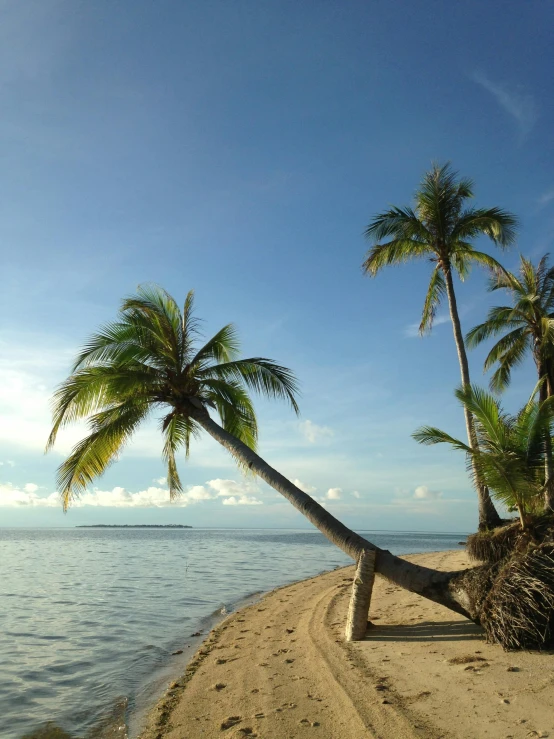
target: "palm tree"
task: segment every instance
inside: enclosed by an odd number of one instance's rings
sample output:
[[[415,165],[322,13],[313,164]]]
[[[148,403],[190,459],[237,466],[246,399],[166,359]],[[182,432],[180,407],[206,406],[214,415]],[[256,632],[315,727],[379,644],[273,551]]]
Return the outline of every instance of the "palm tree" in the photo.
[[[545,488],[540,474],[544,465],[544,438],[549,434],[554,415],[554,398],[535,401],[536,388],[528,402],[515,417],[505,413],[494,396],[475,386],[461,387],[454,394],[471,413],[474,420],[479,447],[472,447],[441,430],[433,427],[421,427],[412,436],[420,443],[428,445],[447,443],[456,449],[464,452],[496,498],[507,507],[518,511],[522,528],[526,526],[528,514],[535,511]]]
[[[363,271],[373,277],[385,266],[399,264],[415,259],[428,259],[434,265],[424,304],[420,328],[421,335],[431,330],[437,309],[442,299],[447,297],[461,372],[462,385],[466,387],[470,384],[469,367],[463,339],[453,282],[453,271],[464,281],[472,264],[501,271],[502,267],[493,257],[474,248],[470,242],[481,235],[487,235],[497,246],[506,247],[515,241],[516,216],[496,207],[486,209],[468,207],[465,202],[474,196],[472,180],[460,177],[448,164],[440,166],[435,165],[424,177],[415,194],[415,210],[409,207],[393,207],[375,216],[366,229],[365,236],[373,242],[363,264]],[[479,500],[479,528],[499,526],[501,521],[482,480],[474,474]],[[476,435],[470,411],[464,407],[469,446],[476,447]]]
[[[489,286],[490,291],[504,289],[510,294],[512,305],[492,307],[486,321],[472,329],[466,336],[468,347],[474,347],[492,336],[504,334],[487,355],[484,365],[485,371],[498,364],[489,384],[495,392],[501,392],[509,385],[512,370],[521,363],[528,352],[532,353],[541,385],[541,400],[554,395],[554,267],[548,266],[548,255],[544,255],[536,267],[529,260],[520,255],[519,276],[506,272],[499,272],[491,278]],[[547,436],[546,444],[545,479],[553,479],[554,466],[552,460],[551,439]],[[545,494],[545,508],[554,512],[554,485],[548,485]]]
[[[189,291],[182,312],[173,298],[158,287],[141,287],[137,294],[124,300],[117,321],[107,324],[91,337],[77,358],[70,375],[56,391],[53,404],[53,426],[46,449],[52,447],[61,428],[80,419],[88,419],[90,434],[77,444],[58,470],[58,482],[64,509],[113,462],[139,425],[154,411],[161,411],[161,430],[171,498],[177,496],[182,488],[176,465],[176,453],[182,446],[188,455],[190,440],[204,430],[229,451],[242,469],[257,475],[280,493],[332,542],[356,561],[368,549],[376,552],[375,570],[396,584],[469,617],[471,598],[456,579],[464,574],[440,572],[407,562],[376,546],[345,526],[313,499],[265,462],[256,452],[257,428],[255,413],[248,391],[253,390],[271,398],[284,398],[298,413],[296,381],[291,371],[265,358],[238,359],[239,345],[236,332],[232,325],[225,326],[200,348],[194,345],[199,336],[198,324],[193,315],[193,294]],[[210,410],[218,414],[221,424],[211,419]]]

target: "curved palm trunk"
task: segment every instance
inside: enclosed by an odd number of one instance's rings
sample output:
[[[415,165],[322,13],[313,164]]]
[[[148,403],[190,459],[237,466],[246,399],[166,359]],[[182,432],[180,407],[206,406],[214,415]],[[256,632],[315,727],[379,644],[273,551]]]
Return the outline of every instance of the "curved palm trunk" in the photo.
[[[375,571],[401,587],[447,607],[456,612],[470,618],[470,609],[467,596],[455,581],[462,573],[455,572],[445,573],[414,564],[393,555],[388,551],[379,548],[344,525],[311,497],[297,487],[268,464],[258,455],[243,443],[212,420],[205,409],[193,408],[189,414],[218,442],[229,451],[234,458],[264,480],[267,484],[280,493],[334,544],[353,559],[357,561],[363,551],[372,550],[376,551]]]
[[[469,367],[458,311],[451,270],[448,265],[443,265],[449,308],[460,367],[462,383],[464,389],[470,384]],[[486,486],[481,482],[475,461],[472,462],[476,483],[479,505],[479,528],[493,528],[501,525],[501,519],[493,504]],[[469,446],[475,449],[479,447],[472,414],[464,406],[464,412]]]

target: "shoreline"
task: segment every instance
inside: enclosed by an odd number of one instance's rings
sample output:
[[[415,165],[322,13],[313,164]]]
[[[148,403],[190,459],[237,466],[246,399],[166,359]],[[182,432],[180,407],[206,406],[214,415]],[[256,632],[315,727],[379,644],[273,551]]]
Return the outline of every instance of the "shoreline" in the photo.
[[[137,739],[214,739],[218,737],[278,739],[312,736],[318,739],[377,737],[381,739],[447,739],[495,739],[554,736],[554,668],[551,655],[525,652],[506,653],[499,646],[486,644],[479,627],[442,607],[402,590],[377,576],[369,618],[373,624],[363,641],[346,643],[343,635],[354,565],[271,590],[255,603],[238,609],[213,628],[192,658],[182,676],[173,682],[150,714]],[[461,569],[470,565],[465,552],[451,551],[405,556],[411,561],[444,570]]]
[[[187,685],[196,673],[215,646],[228,621],[233,620],[249,609],[259,606],[265,599],[285,590],[309,581],[316,580],[326,575],[344,570],[353,569],[354,565],[337,566],[330,570],[324,571],[310,578],[305,578],[293,581],[266,591],[255,592],[240,599],[234,603],[230,612],[219,619],[213,614],[204,620],[212,620],[212,625],[207,632],[188,638],[194,640],[185,646],[195,646],[196,648],[185,664],[184,670],[174,678],[165,681],[165,689],[162,695],[148,707],[138,713],[130,723],[129,728],[136,730],[129,733],[129,739],[152,739],[165,736],[164,727],[157,723],[165,724],[164,717],[172,711],[185,691]]]

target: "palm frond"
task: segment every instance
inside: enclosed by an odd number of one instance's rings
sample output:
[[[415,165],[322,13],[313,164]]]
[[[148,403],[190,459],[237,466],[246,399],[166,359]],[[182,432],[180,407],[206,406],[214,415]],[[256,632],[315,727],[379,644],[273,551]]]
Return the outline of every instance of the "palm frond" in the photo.
[[[167,465],[167,479],[170,495],[170,500],[174,500],[182,493],[183,489],[177,467],[175,454],[183,446],[185,450],[185,457],[188,458],[190,450],[190,442],[191,436],[199,436],[199,430],[195,422],[173,411],[162,420],[162,432],[165,438],[163,449],[163,457]]]
[[[473,262],[492,271],[494,275],[502,274],[505,270],[503,266],[495,259],[491,256],[483,252],[476,250],[468,243],[464,242],[460,242],[457,246],[454,252],[455,256],[459,253],[465,262],[469,263]],[[460,243],[463,249],[459,249]]]
[[[444,278],[440,266],[436,265],[433,271],[426,296],[421,320],[418,332],[422,335],[426,332],[431,330],[436,314],[437,309],[440,304],[441,300],[446,294],[446,288]]]
[[[508,306],[497,306],[490,309],[487,319],[484,323],[478,325],[468,332],[465,338],[466,342],[469,347],[475,347],[487,339],[509,328],[517,327],[521,327],[521,319],[518,313],[512,308]]]
[[[76,445],[67,459],[60,465],[57,475],[57,484],[61,494],[64,512],[73,499],[81,494],[93,480],[101,475],[114,460],[137,427],[148,415],[148,405],[127,401],[122,404],[96,414],[90,419],[91,433]]]
[[[60,429],[74,422],[85,418],[106,408],[124,401],[141,398],[145,401],[154,397],[157,389],[156,383],[157,379],[156,374],[149,368],[142,365],[129,363],[126,367],[117,365],[113,367],[109,365],[88,366],[72,374],[56,389],[52,401],[53,425],[46,447],[46,452],[53,446]]]
[[[451,436],[445,432],[435,427],[423,426],[412,433],[412,438],[422,445],[433,445],[441,443],[448,443],[457,449],[465,452],[468,454],[473,454],[473,450],[466,443]]]
[[[417,241],[413,239],[397,238],[386,243],[375,245],[368,250],[366,257],[362,265],[363,272],[373,277],[385,266],[401,264],[413,259],[424,258],[433,253],[429,244],[423,241]]]
[[[295,412],[300,413],[296,397],[299,391],[298,383],[294,375],[288,368],[278,365],[270,359],[255,357],[210,366],[198,372],[197,375],[202,382],[208,379],[232,379],[243,383],[249,388],[269,398],[283,399],[288,401]]]
[[[495,397],[483,389],[475,385],[469,385],[465,387],[460,387],[455,390],[455,396],[473,416],[476,422],[476,429],[479,440],[487,444],[499,445],[503,443],[505,428],[504,424],[505,418]]]
[[[503,392],[510,383],[512,370],[518,366],[524,361],[526,352],[529,345],[529,340],[525,329],[520,329],[507,336],[515,335],[512,344],[503,349],[501,354],[496,352],[497,345],[495,345],[485,360],[485,366],[488,368],[492,366],[496,360],[499,362],[499,366],[492,376],[490,382],[490,388],[495,392]]]
[[[463,403],[474,419],[480,448],[471,449],[445,432],[432,427],[422,427],[413,436],[419,442],[425,444],[448,443],[455,449],[466,453],[468,464],[472,462],[474,480],[478,478],[487,485],[495,497],[509,507],[517,506],[520,511],[532,510],[544,488],[543,478],[545,447],[544,440],[553,422],[554,412],[554,397],[542,403],[535,401],[536,388],[525,407],[515,416],[510,416],[503,411],[495,398],[482,389],[474,386],[467,386],[456,391],[456,395]]]
[[[184,321],[176,301],[163,289],[155,285],[140,285],[136,295],[130,296],[122,301],[121,311],[124,321],[131,322],[138,325],[142,324],[146,334],[154,337],[158,352],[164,357],[171,360],[175,367],[181,366],[183,362],[183,350],[184,342],[183,331]],[[188,293],[187,300],[192,310],[192,294]]]
[[[215,405],[221,419],[223,428],[238,438],[250,448],[256,450],[257,446],[258,430],[256,417],[251,400],[243,385],[238,382],[226,380],[211,379],[206,381],[206,386],[209,390],[209,398]]]
[[[497,245],[504,248],[511,246],[516,241],[518,220],[514,215],[498,207],[491,208],[469,208],[461,213],[454,227],[450,236],[453,241],[473,239],[483,234],[487,236]]]
[[[209,362],[226,363],[235,360],[240,350],[240,344],[234,324],[228,324],[219,331],[202,347],[198,351],[194,357],[190,359],[190,364],[193,368],[206,366]]]
[[[430,234],[411,208],[407,207],[402,208],[396,206],[375,216],[367,227],[364,233],[366,239],[378,243],[384,239],[392,236],[399,241],[407,241],[424,242],[428,241]]]

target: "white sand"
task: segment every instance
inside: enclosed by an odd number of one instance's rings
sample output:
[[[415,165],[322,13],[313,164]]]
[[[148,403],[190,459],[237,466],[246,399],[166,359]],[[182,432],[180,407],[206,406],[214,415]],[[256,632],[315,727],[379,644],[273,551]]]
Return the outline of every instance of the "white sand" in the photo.
[[[406,738],[415,737],[474,739],[554,737],[554,656],[534,653],[505,653],[500,647],[486,644],[478,627],[446,609],[400,589],[377,577],[369,619],[374,623],[364,641],[347,644],[344,640],[344,628],[353,568],[345,568],[271,592],[259,603],[235,613],[213,630],[191,662],[185,675],[172,686],[152,714],[142,739],[176,739],[257,737],[261,739],[294,739],[301,736],[316,739]],[[444,552],[408,557],[428,567],[453,571],[470,565],[464,552]]]

